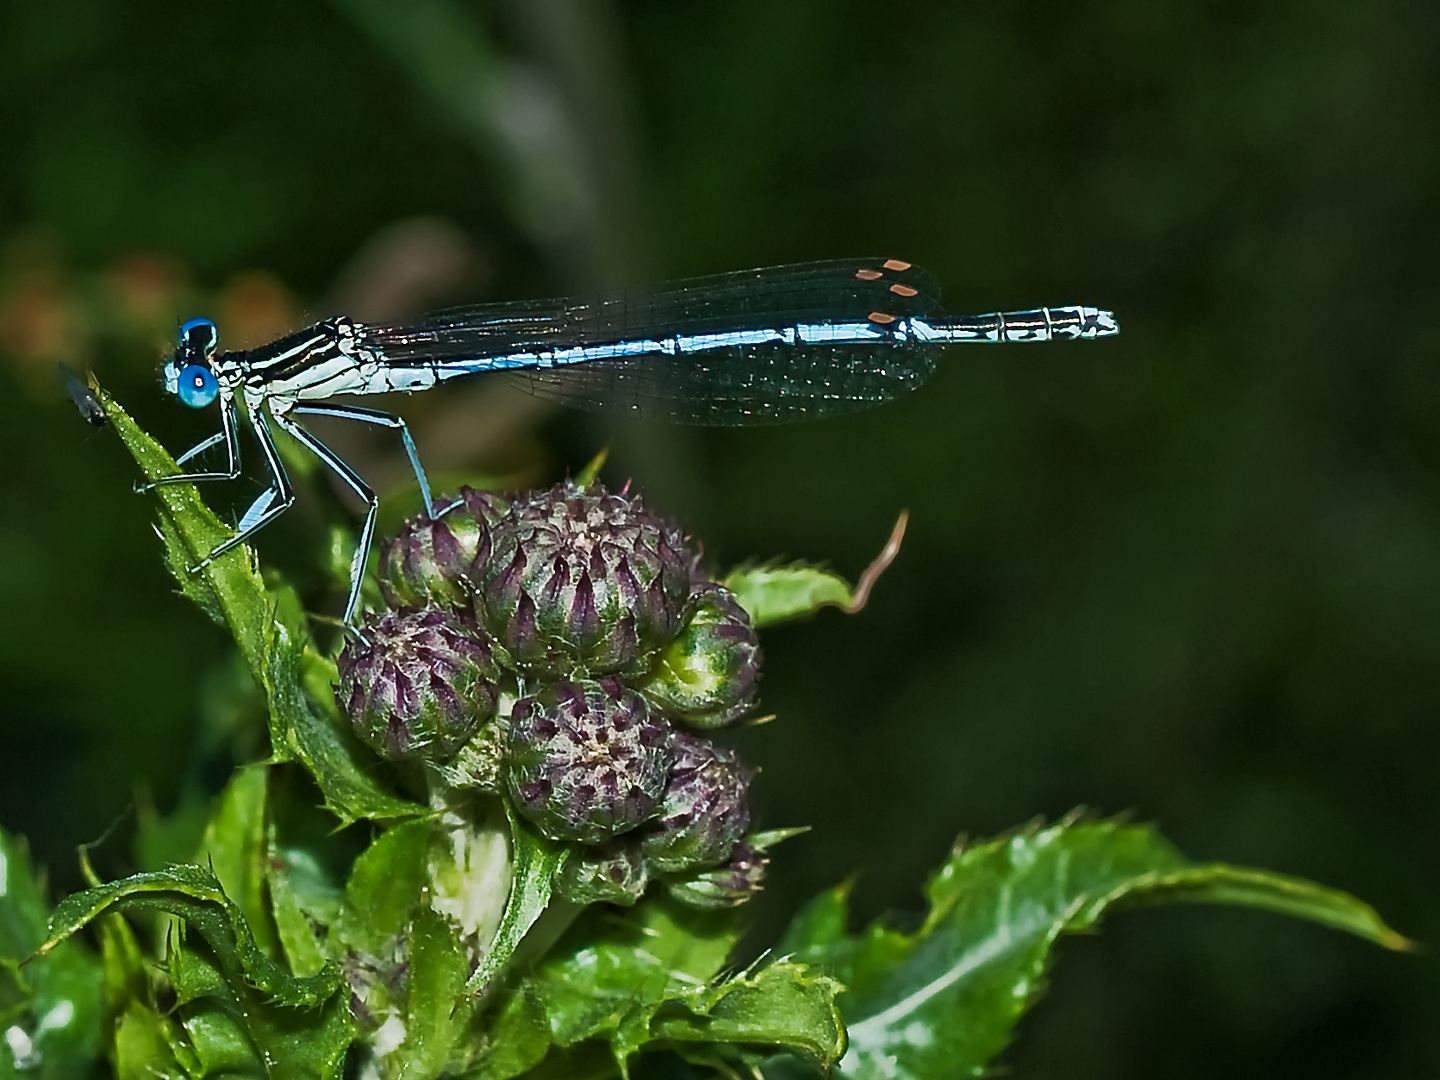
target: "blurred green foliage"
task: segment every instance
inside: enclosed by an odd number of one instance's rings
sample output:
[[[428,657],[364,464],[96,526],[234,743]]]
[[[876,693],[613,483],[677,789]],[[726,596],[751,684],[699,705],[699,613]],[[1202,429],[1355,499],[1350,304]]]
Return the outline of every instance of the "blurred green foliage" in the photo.
[[[912,258],[940,275],[953,311],[1080,301],[1115,308],[1124,334],[1098,347],[952,351],[931,387],[885,410],[810,427],[738,432],[644,428],[561,414],[443,469],[552,478],[612,441],[608,478],[631,478],[703,538],[717,566],[772,553],[829,560],[852,579],[908,506],[907,544],[861,614],[768,631],[764,706],[780,719],[745,734],[763,822],[821,824],[777,858],[759,917],[767,940],[799,901],[860,867],[857,913],[919,904],[913,888],[960,827],[987,834],[1082,803],[1155,819],[1191,855],[1268,866],[1358,892],[1418,941],[1438,940],[1434,720],[1440,699],[1440,406],[1429,312],[1436,300],[1438,12],[1408,3],[977,5],[542,0],[412,7],[451,18],[449,35],[401,41],[384,20],[406,5],[62,0],[0,6],[0,452],[0,688],[0,822],[27,837],[61,892],[79,885],[72,845],[95,837],[148,787],[162,811],[217,790],[264,722],[220,632],[173,593],[132,468],[113,436],[82,425],[55,378],[54,361],[87,364],[177,451],[211,429],[160,396],[153,371],[178,317],[219,312],[227,343],[333,304],[354,254],[384,227],[419,214],[448,219],[474,247],[470,268],[432,303],[573,291],[609,281],[867,252]],[[1270,918],[1187,910],[1117,923],[1103,943],[1071,941],[1053,989],[1007,1057],[1018,1076],[1229,1077],[1432,1075],[1440,1071],[1438,968]],[[323,484],[258,544],[320,610],[333,612],[329,527],[351,519]],[[403,404],[428,459],[456,414],[419,399]],[[469,83],[426,73],[458,52],[488,66]],[[247,505],[250,489],[210,495],[222,517]]]

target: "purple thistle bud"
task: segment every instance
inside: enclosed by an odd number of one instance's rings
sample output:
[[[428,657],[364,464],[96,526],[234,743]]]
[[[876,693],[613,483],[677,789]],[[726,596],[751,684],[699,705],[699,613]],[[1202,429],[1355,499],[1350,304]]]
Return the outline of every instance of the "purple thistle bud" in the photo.
[[[647,698],[690,727],[705,730],[721,728],[736,722],[754,706],[761,656],[758,639],[748,614],[725,587],[707,583],[697,587],[691,617],[679,636],[660,652],[648,677],[637,686]]]
[[[518,667],[566,672],[578,669],[597,674],[625,671],[671,639],[682,625],[697,559],[676,527],[645,512],[639,498],[611,494],[598,484],[584,490],[567,481],[548,491],[518,499],[490,532],[490,555],[475,580],[475,610],[477,618]]]
[[[634,843],[619,841],[600,848],[583,847],[572,850],[555,880],[555,887],[562,897],[579,904],[605,902],[626,906],[634,904],[644,892],[648,882],[646,864]]]
[[[338,662],[337,703],[363,741],[386,760],[416,759],[440,763],[450,758],[484,724],[495,717],[498,704],[497,670],[487,644],[467,618],[436,610],[389,612],[367,618],[363,628],[364,637],[347,640]]]
[[[602,681],[565,681],[543,687],[535,695],[518,700],[512,709],[506,751],[506,785],[516,809],[550,838],[598,845],[641,824],[653,815],[664,791],[671,764],[670,729],[663,719],[651,715],[642,697],[611,679]]]
[[[703,738],[677,731],[670,739],[674,760],[658,816],[644,831],[640,846],[649,867],[657,872],[674,873],[718,865],[728,858],[751,824],[747,790],[756,771],[744,765],[734,750],[716,745]]]
[[[672,897],[686,905],[704,910],[716,910],[737,906],[747,901],[760,890],[768,857],[763,850],[741,841],[724,865],[669,882],[666,886]]]
[[[478,561],[482,563],[489,557],[489,528],[506,513],[507,503],[494,494],[463,486],[455,497],[442,507],[434,518],[422,513],[406,521],[400,531],[380,548],[379,584],[387,602],[393,607],[426,607],[430,606],[469,607],[472,589],[469,579]]]

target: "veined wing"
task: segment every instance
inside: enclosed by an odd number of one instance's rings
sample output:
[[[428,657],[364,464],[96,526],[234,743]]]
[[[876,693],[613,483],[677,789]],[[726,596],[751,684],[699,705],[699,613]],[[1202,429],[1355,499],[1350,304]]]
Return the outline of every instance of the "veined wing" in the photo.
[[[630,291],[590,300],[554,300],[478,306],[440,311],[404,327],[366,327],[364,340],[391,364],[438,366],[450,375],[504,369],[526,391],[581,408],[618,408],[676,422],[728,425],[770,424],[853,411],[886,401],[921,384],[931,373],[938,348],[903,334],[906,319],[939,315],[938,285],[928,273],[896,260],[871,259],[800,264],[684,280],[645,291]]]

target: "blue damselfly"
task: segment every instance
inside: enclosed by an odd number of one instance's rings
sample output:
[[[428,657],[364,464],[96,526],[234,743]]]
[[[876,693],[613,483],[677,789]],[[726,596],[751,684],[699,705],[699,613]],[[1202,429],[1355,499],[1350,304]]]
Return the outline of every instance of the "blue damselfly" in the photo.
[[[270,482],[239,520],[236,533],[213,550],[195,570],[246,540],[290,506],[295,496],[270,430],[272,420],[331,468],[368,506],[351,569],[344,623],[353,625],[379,501],[358,473],[300,424],[299,417],[318,415],[397,429],[416,476],[426,513],[439,513],[405,421],[381,411],[328,402],[333,396],[422,391],[450,378],[499,370],[533,394],[581,408],[617,408],[672,422],[724,426],[774,424],[842,414],[890,400],[926,381],[943,347],[960,342],[1010,342],[1103,337],[1118,331],[1111,312],[1080,305],[950,318],[939,308],[939,286],[929,274],[900,260],[850,260],[810,263],[725,274],[591,300],[553,300],[481,305],[438,312],[399,326],[367,325],[339,316],[253,350],[218,353],[218,329],[209,319],[191,319],[180,328],[178,346],[163,371],[165,389],[195,409],[219,401],[221,430],[177,458],[179,466],[222,444],[228,461],[223,469],[175,474],[148,485],[236,479],[240,474],[239,400],[261,447]]]

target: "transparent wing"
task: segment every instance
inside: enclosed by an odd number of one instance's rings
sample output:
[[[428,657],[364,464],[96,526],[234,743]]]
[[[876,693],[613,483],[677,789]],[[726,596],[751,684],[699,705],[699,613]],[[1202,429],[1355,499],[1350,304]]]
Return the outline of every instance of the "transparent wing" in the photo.
[[[460,308],[435,313],[405,327],[367,327],[365,341],[397,365],[430,362],[469,366],[478,371],[510,368],[514,357],[640,341],[770,330],[780,333],[805,325],[867,323],[880,329],[909,317],[939,315],[938,284],[925,272],[897,260],[858,259],[804,264],[730,273],[589,300],[542,301]],[[921,384],[932,372],[937,348],[881,332],[865,343],[725,343],[678,353],[590,359],[555,367],[524,367],[510,372],[511,379],[528,392],[580,408],[617,408],[675,422],[726,425],[781,423],[863,409],[897,396]]]

